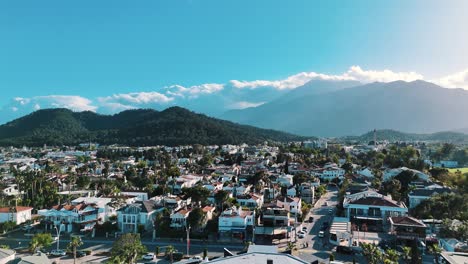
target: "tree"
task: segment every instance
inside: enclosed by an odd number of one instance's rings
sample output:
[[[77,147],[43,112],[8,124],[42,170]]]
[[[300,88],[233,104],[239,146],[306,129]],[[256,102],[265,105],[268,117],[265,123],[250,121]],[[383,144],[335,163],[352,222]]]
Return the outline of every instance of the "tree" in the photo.
[[[53,240],[53,239],[50,233],[38,233],[33,236],[30,243],[30,250],[33,252],[37,251],[35,250],[37,249],[41,249],[47,247],[48,247],[52,244]]]
[[[190,188],[183,188],[182,191],[189,197],[191,197],[193,203],[197,203],[201,202],[202,204],[205,203],[211,192],[202,186],[197,185],[197,186]]]
[[[335,256],[332,254],[330,254],[329,257],[330,262],[335,260]]]
[[[157,246],[155,248],[155,252],[156,258],[160,253],[160,248],[161,247]]]
[[[207,248],[204,248],[203,253],[203,259],[206,259],[208,255],[208,253]]]
[[[405,262],[405,263],[409,263],[410,261],[409,262],[411,255],[411,247],[408,247],[406,246],[402,248],[402,255]]]
[[[387,249],[385,252],[385,263],[391,263],[393,264],[398,263],[398,262],[400,255],[396,250],[392,249]]]
[[[222,207],[223,203],[226,201],[229,196],[229,193],[227,191],[223,190],[218,190],[214,196],[216,202],[218,206],[218,207]]]
[[[194,230],[198,230],[196,229],[201,226],[205,218],[205,214],[201,208],[197,207],[193,209],[192,210],[187,218],[187,222]]]
[[[442,251],[442,248],[437,244],[432,245],[429,249],[430,253],[435,255],[436,263],[439,263],[439,255]]]
[[[134,263],[138,256],[146,252],[146,247],[141,243],[140,234],[135,234],[127,233],[120,236],[118,240],[114,242],[111,251],[111,260],[115,263],[130,263],[130,264]]]
[[[74,264],[76,263],[76,252],[77,248],[83,245],[83,243],[80,237],[76,236],[72,236],[70,241],[68,245],[68,250],[72,251],[73,253],[74,260]]]
[[[370,264],[379,264],[382,259],[382,254],[381,252],[376,245],[369,243],[363,243],[361,246],[363,250],[363,254],[367,259],[369,263]]]
[[[173,263],[173,255],[176,251],[174,247],[175,246],[170,245],[166,247],[166,250],[165,253],[167,257],[168,255],[170,259],[170,263]]]

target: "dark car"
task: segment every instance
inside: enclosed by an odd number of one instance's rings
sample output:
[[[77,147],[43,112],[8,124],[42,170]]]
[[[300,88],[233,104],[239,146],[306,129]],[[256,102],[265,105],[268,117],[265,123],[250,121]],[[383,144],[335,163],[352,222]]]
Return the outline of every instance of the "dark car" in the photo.
[[[314,217],[310,216],[308,221],[311,223],[314,221]]]
[[[328,229],[329,225],[328,222],[326,222],[322,223],[321,231],[322,230],[324,230]]]
[[[352,249],[352,248],[344,246],[337,246],[336,251],[338,253],[350,255],[354,253]]]
[[[87,255],[85,251],[77,251],[76,254],[77,257],[79,258],[83,257]]]

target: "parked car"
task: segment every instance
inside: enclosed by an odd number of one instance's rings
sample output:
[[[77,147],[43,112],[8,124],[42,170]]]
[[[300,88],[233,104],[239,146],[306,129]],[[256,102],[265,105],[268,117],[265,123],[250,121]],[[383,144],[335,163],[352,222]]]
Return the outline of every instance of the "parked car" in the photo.
[[[305,226],[303,226],[302,229],[302,231],[307,232],[307,229],[309,229]]]
[[[155,256],[155,254],[153,253],[149,253],[145,254],[142,258],[145,260],[154,260]]]
[[[300,234],[299,233],[298,238],[303,239],[301,238],[305,238],[305,234]]]
[[[87,255],[85,251],[77,251],[76,254],[77,257],[79,258],[83,257]]]
[[[301,230],[301,231],[296,232],[299,234],[305,235],[305,232]]]
[[[64,250],[60,250],[61,249],[57,250],[52,250],[50,254],[53,256],[66,256],[66,252]]]
[[[322,222],[321,230],[324,231],[327,229],[328,229],[329,225],[328,222],[324,222],[323,224]]]
[[[354,253],[352,249],[352,248],[344,246],[337,246],[336,251],[337,253],[346,254],[350,255]]]
[[[202,257],[197,255],[198,256],[194,256],[189,259],[194,260],[200,260],[200,261],[204,259]]]
[[[309,222],[312,223],[314,221],[314,217],[310,216],[309,218]]]
[[[325,234],[324,231],[319,231],[318,236],[319,238],[323,238]]]
[[[333,212],[333,209],[329,209],[328,212],[330,214],[334,213]]]

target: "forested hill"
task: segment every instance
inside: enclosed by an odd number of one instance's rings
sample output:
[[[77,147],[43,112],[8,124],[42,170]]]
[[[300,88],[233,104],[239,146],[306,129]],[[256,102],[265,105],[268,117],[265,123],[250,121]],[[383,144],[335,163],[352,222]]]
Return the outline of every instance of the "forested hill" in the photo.
[[[448,132],[439,132],[430,134],[426,134],[406,133],[393,130],[388,129],[384,130],[376,130],[377,141],[387,140],[391,142],[402,141],[435,141],[455,143],[459,143],[468,142],[468,135],[463,133],[446,131]],[[367,133],[357,137],[345,137],[345,139],[349,139],[364,142],[368,142],[373,141],[373,137],[374,135],[373,130]]]
[[[189,144],[238,144],[243,143],[254,144],[266,141],[284,141],[301,140],[299,136],[272,130],[262,129],[213,118],[178,107],[172,107],[163,111],[159,111],[147,109],[129,110],[113,115],[102,115],[87,111],[83,112],[76,112],[66,109],[46,109],[37,111],[0,126],[0,145],[7,146],[20,146],[25,145],[29,146],[56,145],[73,145],[85,142],[96,142],[102,144],[119,144],[135,146],[162,145],[171,146]]]

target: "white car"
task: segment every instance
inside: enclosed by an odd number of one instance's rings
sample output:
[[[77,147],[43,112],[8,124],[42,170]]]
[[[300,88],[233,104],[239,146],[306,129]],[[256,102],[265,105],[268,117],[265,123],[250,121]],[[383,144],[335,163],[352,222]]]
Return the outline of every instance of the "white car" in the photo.
[[[154,260],[155,256],[155,254],[153,253],[149,253],[145,254],[142,258],[145,260]]]
[[[301,232],[298,236],[298,238],[303,239],[301,238],[305,238],[305,234],[301,234]]]
[[[57,250],[52,250],[50,254],[54,256],[66,256],[66,252],[64,250],[60,250],[61,249]]]
[[[323,238],[325,233],[323,232],[325,231],[320,231],[319,230],[318,237]]]
[[[200,260],[200,261],[204,259],[200,256],[194,256],[189,259],[194,260]]]
[[[303,231],[298,231],[297,233],[300,235],[304,235],[307,234]]]

